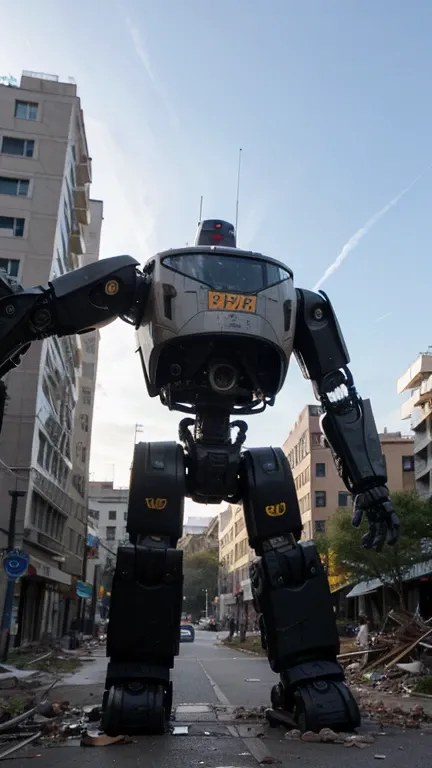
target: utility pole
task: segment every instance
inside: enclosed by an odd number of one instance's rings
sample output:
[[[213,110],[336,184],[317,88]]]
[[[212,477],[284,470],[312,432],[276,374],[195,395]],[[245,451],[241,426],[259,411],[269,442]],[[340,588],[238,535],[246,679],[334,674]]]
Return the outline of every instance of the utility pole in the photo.
[[[4,663],[7,661],[10,639],[10,632],[12,616],[15,584],[17,579],[26,571],[26,564],[23,571],[21,568],[21,572],[13,575],[8,575],[8,580],[4,602],[0,633],[1,659]],[[25,496],[27,492],[14,489],[8,492],[11,497],[11,505],[10,509],[7,550],[8,554],[13,552],[15,544],[16,523],[18,499]],[[15,559],[19,565],[20,558],[19,556]],[[14,563],[12,561],[11,565],[13,570]]]

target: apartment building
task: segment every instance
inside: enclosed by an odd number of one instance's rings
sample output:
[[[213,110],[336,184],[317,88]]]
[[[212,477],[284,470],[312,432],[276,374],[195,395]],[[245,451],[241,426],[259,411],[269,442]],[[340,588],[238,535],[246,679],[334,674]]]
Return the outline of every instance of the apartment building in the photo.
[[[326,521],[337,508],[351,506],[352,500],[336,470],[331,453],[329,448],[323,446],[322,434],[320,427],[321,406],[307,405],[302,410],[283,447],[284,451],[290,462],[298,497],[303,526],[303,538],[308,539],[313,538],[316,533],[325,532]],[[391,433],[384,431],[380,436],[381,445],[386,464],[390,491],[408,490],[415,487],[413,450],[414,442],[412,437],[404,436],[399,432]]]
[[[426,498],[432,498],[432,353],[431,349],[419,355],[398,380],[397,385],[398,395],[410,391],[410,396],[403,404],[401,408],[401,419],[411,419],[410,425],[414,435],[414,461],[416,486],[420,496]]]
[[[128,535],[126,529],[129,492],[127,488],[114,488],[114,482],[96,481],[90,481],[88,494],[89,516],[98,530],[99,544],[99,558],[102,583],[109,585],[115,565],[117,550],[119,545],[128,541]]]
[[[34,344],[24,356],[20,367],[6,376],[8,399],[0,442],[0,458],[3,463],[0,475],[0,512],[1,546],[5,547],[9,513],[9,489],[17,487],[26,493],[19,501],[15,545],[28,551],[30,562],[28,573],[16,585],[13,625],[16,634],[15,643],[63,634],[76,614],[77,602],[74,583],[82,574],[86,533],[88,468],[97,358],[98,334],[49,339]],[[75,84],[62,82],[55,76],[24,72],[19,85],[0,85],[0,268],[12,283],[19,282],[25,287],[41,284],[98,258],[102,219],[102,202],[90,200],[91,162],[87,143],[83,113]],[[0,583],[0,602],[3,598],[4,579]]]
[[[254,556],[254,552],[249,546],[242,505],[230,505],[219,515],[219,554],[220,564],[219,587],[219,607],[221,619],[235,612],[234,606],[240,607],[248,604],[249,619],[251,619],[251,611],[252,595],[249,574],[249,565]]]
[[[186,532],[178,542],[178,548],[183,550],[184,554],[194,554],[203,551],[214,551],[219,549],[219,540],[218,536],[219,520],[217,514],[207,525],[204,531],[201,530],[202,526],[199,526],[199,532]],[[186,530],[189,530],[189,526],[185,525]],[[193,520],[193,518],[189,518],[188,522]],[[195,527],[191,523],[191,528]]]

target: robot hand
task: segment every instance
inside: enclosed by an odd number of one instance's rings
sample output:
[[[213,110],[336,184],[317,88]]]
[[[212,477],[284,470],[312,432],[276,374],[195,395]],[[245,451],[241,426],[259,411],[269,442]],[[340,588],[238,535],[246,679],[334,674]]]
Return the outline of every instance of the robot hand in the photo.
[[[130,256],[124,255],[95,262],[54,279],[45,287],[40,286],[28,289],[20,287],[14,289],[4,280],[0,280],[0,378],[20,363],[20,359],[33,341],[49,337],[83,333],[106,325],[119,317],[137,327],[145,309],[150,283],[150,277],[139,272],[137,261]]]
[[[368,523],[368,531],[362,538],[362,546],[367,549],[373,549],[380,553],[386,543],[391,546],[395,545],[399,536],[400,522],[389,499],[389,493],[386,486],[379,486],[358,494],[354,498],[353,506],[354,510],[352,521],[354,527],[359,527],[365,513]]]

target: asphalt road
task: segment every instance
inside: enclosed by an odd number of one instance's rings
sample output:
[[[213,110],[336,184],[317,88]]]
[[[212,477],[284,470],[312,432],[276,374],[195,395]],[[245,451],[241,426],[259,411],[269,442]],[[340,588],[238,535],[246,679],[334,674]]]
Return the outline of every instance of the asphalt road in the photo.
[[[36,767],[39,763],[45,768],[105,768],[112,765],[116,768],[131,768],[136,765],[151,768],[254,768],[259,764],[278,764],[285,768],[291,767],[294,760],[305,768],[334,768],[338,762],[349,768],[368,768],[378,760],[377,755],[385,755],[383,762],[390,768],[429,768],[432,764],[432,733],[419,731],[402,732],[388,729],[385,735],[377,735],[376,742],[362,750],[355,748],[347,749],[340,745],[310,744],[284,739],[284,729],[269,729],[261,724],[243,724],[233,718],[232,710],[237,704],[249,708],[268,704],[270,689],[275,679],[265,659],[247,655],[217,646],[215,634],[197,631],[195,643],[182,645],[173,676],[175,713],[174,726],[188,726],[188,735],[167,734],[161,737],[141,737],[132,743],[103,747],[82,747],[73,740],[60,747],[42,748],[28,747],[28,754],[42,754],[40,759],[26,758],[24,749],[19,764],[24,768]],[[99,657],[65,682],[56,693],[56,698],[67,698],[75,705],[101,701],[107,659]],[[367,725],[364,729],[373,730],[375,726]]]

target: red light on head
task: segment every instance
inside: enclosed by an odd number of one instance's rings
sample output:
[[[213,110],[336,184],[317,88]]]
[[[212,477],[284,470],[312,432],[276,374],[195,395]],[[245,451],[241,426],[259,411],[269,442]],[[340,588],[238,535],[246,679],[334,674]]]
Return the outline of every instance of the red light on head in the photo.
[[[215,224],[215,229],[219,229],[222,228],[222,223],[219,222]]]
[[[213,235],[213,240],[218,241],[220,241],[224,239],[223,235]]]

